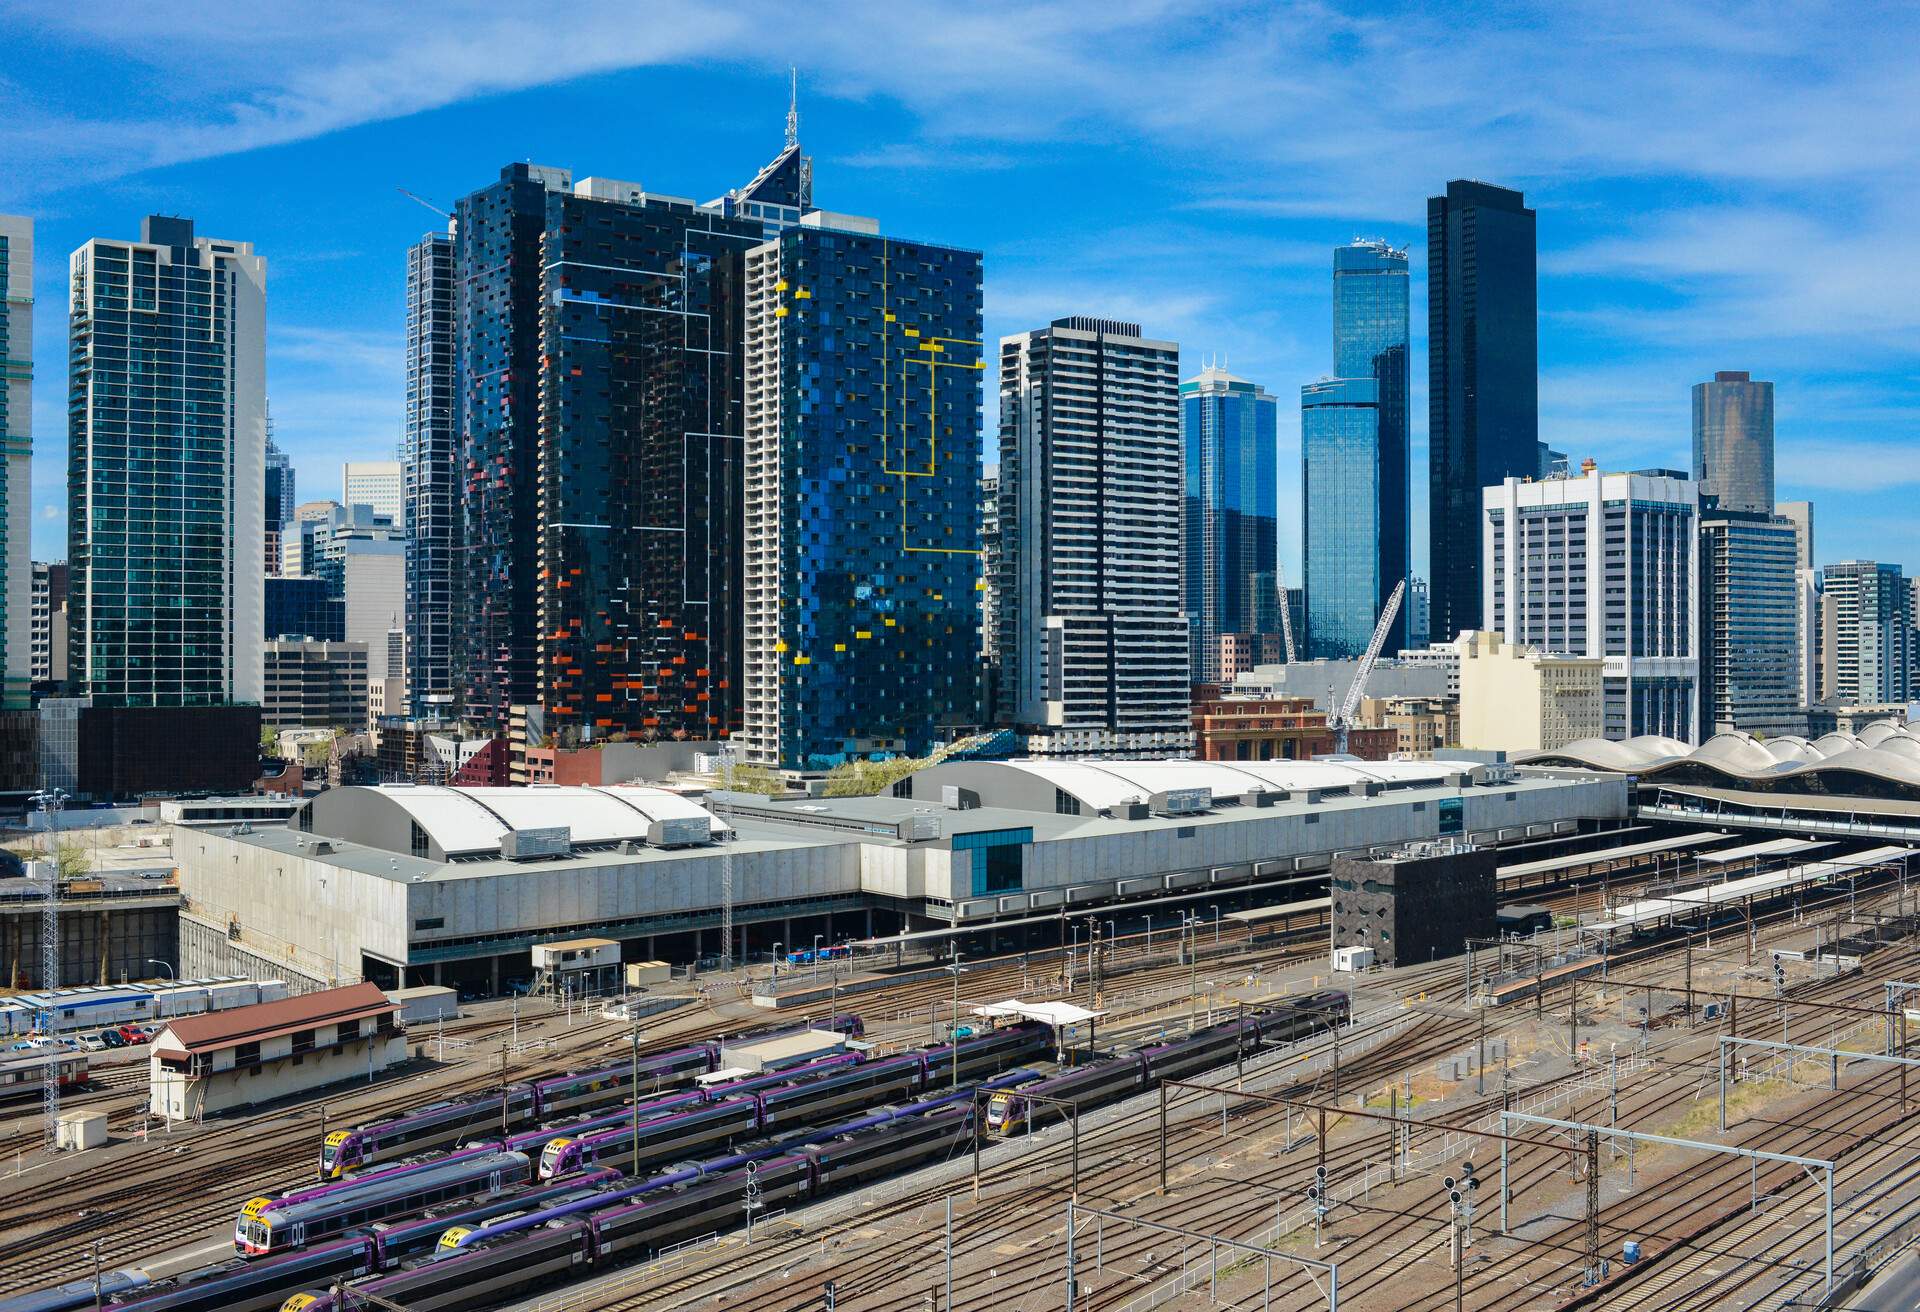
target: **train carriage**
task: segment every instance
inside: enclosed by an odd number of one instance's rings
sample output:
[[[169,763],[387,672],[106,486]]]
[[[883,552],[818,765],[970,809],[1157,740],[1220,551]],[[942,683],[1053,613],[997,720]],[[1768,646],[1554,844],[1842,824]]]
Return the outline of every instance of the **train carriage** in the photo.
[[[744,1223],[748,1173],[744,1170],[710,1180],[697,1182],[670,1193],[595,1215],[590,1220],[597,1260],[649,1256],[670,1245],[704,1235],[729,1231]],[[755,1195],[761,1211],[778,1210],[793,1200],[805,1197],[811,1191],[811,1162],[803,1155],[793,1155],[758,1164],[751,1170]]]
[[[901,1119],[826,1142],[807,1146],[804,1151],[814,1164],[816,1193],[829,1187],[841,1189],[916,1166],[929,1160],[946,1159],[967,1151],[973,1142],[971,1108],[957,1108]]]
[[[638,1141],[638,1162],[641,1167],[684,1158],[697,1151],[756,1131],[760,1111],[751,1099],[741,1098],[713,1104],[695,1105],[667,1114],[580,1138],[561,1137],[548,1142],[540,1157],[539,1178],[548,1180],[603,1163],[622,1170],[632,1170]]]
[[[0,1054],[0,1101],[40,1096],[43,1087],[47,1066],[54,1065],[59,1088],[63,1091],[83,1086],[89,1081],[88,1054],[58,1048]]]
[[[525,1184],[531,1179],[530,1163],[524,1153],[478,1153],[416,1171],[401,1172],[342,1189],[321,1189],[287,1199],[256,1198],[245,1204],[235,1226],[235,1246],[248,1257],[280,1252],[325,1240],[387,1218],[418,1211],[453,1199],[493,1194]]]
[[[330,1132],[323,1141],[319,1173],[321,1180],[339,1179],[350,1172],[427,1150],[451,1148],[465,1139],[493,1128],[520,1124],[533,1113],[533,1092],[528,1085],[516,1085],[483,1097],[443,1101],[354,1129]]]
[[[600,1190],[612,1188],[623,1178],[617,1170],[603,1169],[567,1177],[543,1186],[505,1193],[478,1203],[465,1201],[433,1207],[415,1217],[373,1223],[368,1229],[377,1246],[378,1268],[387,1271],[409,1257],[432,1251],[450,1228],[475,1227],[510,1215],[588,1198]]]
[[[119,1312],[269,1312],[282,1306],[288,1293],[305,1285],[366,1275],[376,1270],[372,1239],[359,1237],[322,1245],[311,1249],[256,1262],[235,1261],[189,1273],[117,1297],[103,1305]]]

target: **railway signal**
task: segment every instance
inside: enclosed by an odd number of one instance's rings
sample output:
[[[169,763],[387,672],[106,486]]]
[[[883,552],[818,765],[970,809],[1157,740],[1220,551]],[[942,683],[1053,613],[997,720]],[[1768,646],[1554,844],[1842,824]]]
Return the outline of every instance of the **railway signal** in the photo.
[[[834,1312],[836,1305],[836,1298],[837,1286],[834,1280],[829,1279],[823,1283],[824,1305],[826,1312]]]

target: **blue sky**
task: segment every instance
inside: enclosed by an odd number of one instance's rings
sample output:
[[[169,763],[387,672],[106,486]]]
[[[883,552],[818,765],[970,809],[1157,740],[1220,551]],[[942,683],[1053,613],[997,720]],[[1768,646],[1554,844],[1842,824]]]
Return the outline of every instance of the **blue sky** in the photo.
[[[1523,188],[1540,215],[1541,436],[1613,468],[1687,463],[1690,383],[1738,367],[1776,382],[1780,496],[1814,498],[1820,559],[1870,556],[1920,567],[1920,455],[1920,278],[1911,249],[1920,193],[1920,20],[1912,7],[1864,5],[1196,6],[1138,2],[832,6],[574,3],[548,14],[523,3],[144,6],[23,2],[7,8],[0,92],[0,209],[37,219],[35,556],[65,556],[64,282],[67,254],[90,236],[134,236],[145,212],[191,214],[206,234],[252,241],[269,260],[269,387],[279,435],[296,460],[302,499],[338,494],[340,460],[388,455],[401,424],[404,248],[438,221],[397,187],[445,205],[525,158],[706,199],[744,181],[779,147],[789,61],[800,66],[802,126],[822,207],[877,216],[889,232],[984,250],[990,337],[1076,313],[1125,318],[1182,343],[1189,371],[1214,355],[1282,397],[1288,564],[1297,568],[1297,388],[1330,368],[1330,247],[1362,234],[1413,247],[1415,460],[1424,462],[1424,198],[1460,175]],[[1424,558],[1424,480],[1416,480],[1417,556]]]

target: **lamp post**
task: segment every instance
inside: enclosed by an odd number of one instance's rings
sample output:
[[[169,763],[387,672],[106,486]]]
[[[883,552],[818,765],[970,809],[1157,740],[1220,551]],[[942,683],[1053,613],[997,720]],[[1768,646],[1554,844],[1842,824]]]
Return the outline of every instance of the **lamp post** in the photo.
[[[818,968],[820,961],[820,952],[824,935],[814,935],[813,940],[813,953],[811,963],[811,969],[812,977],[817,979]]]
[[[165,978],[171,981],[176,978],[170,963],[160,959],[145,959],[144,964],[151,964],[160,965],[166,973]]]
[[[1215,932],[1214,941],[1216,948],[1220,945],[1220,937],[1221,921],[1222,917],[1220,907],[1216,904],[1209,904],[1209,908],[1213,913],[1214,928]]]
[[[773,945],[772,962],[772,972],[771,981],[777,984],[779,966],[784,944],[780,941],[775,941]]]

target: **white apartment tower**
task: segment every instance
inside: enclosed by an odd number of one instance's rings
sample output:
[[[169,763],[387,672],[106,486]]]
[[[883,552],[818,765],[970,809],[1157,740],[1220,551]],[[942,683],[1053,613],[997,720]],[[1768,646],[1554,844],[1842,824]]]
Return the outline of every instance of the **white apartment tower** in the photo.
[[[1136,324],[1075,316],[1000,341],[999,575],[995,595],[1000,678],[994,718],[1024,735],[1027,750],[1037,755],[1183,756],[1191,751],[1190,656],[1181,575],[1183,485],[1178,344],[1145,338]]]
[[[398,461],[355,461],[342,463],[342,501],[346,506],[367,505],[378,515],[387,517],[396,525],[405,524],[405,480],[402,464]]]
[[[1602,473],[1588,460],[1577,478],[1511,479],[1483,490],[1483,614],[1508,644],[1536,647],[1543,653],[1604,658],[1605,735],[1616,740],[1653,733],[1695,743],[1699,736],[1698,673],[1699,574],[1698,484],[1676,471]]]

